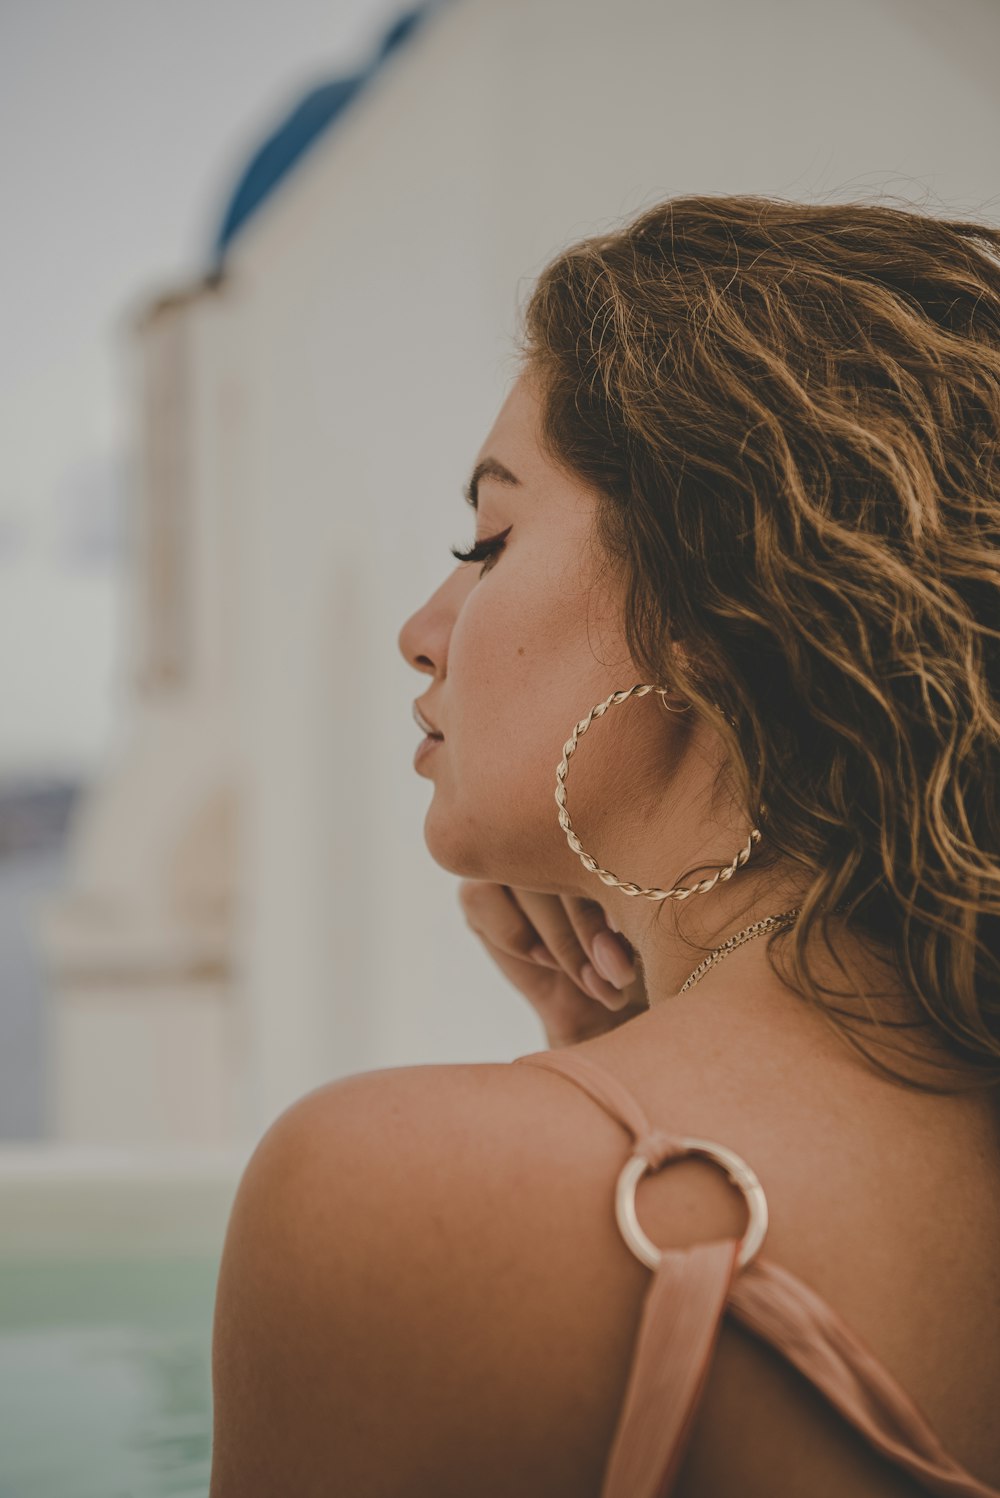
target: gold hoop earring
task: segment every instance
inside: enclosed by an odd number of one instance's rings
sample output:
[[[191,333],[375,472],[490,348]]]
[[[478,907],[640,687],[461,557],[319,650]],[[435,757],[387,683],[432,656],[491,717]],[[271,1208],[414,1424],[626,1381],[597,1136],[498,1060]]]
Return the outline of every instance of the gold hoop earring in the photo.
[[[592,708],[586,718],[576,724],[571,738],[564,746],[563,757],[557,769],[556,801],[559,808],[558,820],[565,833],[570,847],[589,871],[597,875],[604,884],[614,886],[630,896],[638,896],[651,900],[675,899],[682,900],[694,894],[710,892],[720,880],[728,880],[749,858],[754,844],[760,841],[762,835],[757,827],[752,828],[747,841],[730,864],[692,886],[663,890],[655,887],[647,888],[622,880],[615,874],[602,868],[592,856],[586,852],[572,827],[566,803],[565,781],[568,771],[568,762],[575,750],[579,739],[587,730],[594,719],[601,716],[613,705],[654,692],[658,694],[664,707],[673,712],[689,710],[691,703],[685,709],[671,708],[667,702],[665,689],[651,685],[635,685],[631,689],[614,692],[603,702]]]

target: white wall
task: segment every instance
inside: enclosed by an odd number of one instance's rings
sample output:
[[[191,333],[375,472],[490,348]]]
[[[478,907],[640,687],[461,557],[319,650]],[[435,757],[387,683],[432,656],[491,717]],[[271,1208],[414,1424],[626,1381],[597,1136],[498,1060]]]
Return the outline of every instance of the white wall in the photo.
[[[462,920],[454,878],[432,863],[421,836],[432,785],[412,770],[411,701],[425,685],[397,654],[398,628],[453,564],[447,547],[472,535],[459,490],[514,371],[509,356],[517,302],[557,248],[671,194],[765,192],[802,200],[866,198],[885,191],[937,211],[986,211],[995,198],[1000,98],[984,60],[999,55],[1000,11],[976,0],[950,5],[947,26],[930,0],[743,0],[642,3],[638,0],[462,0],[419,34],[289,179],[233,246],[231,311],[236,362],[244,372],[247,438],[240,492],[246,558],[241,773],[250,792],[241,947],[257,1037],[256,1104],[262,1125],[302,1091],[347,1071],[422,1061],[507,1059],[545,1043],[530,1009],[493,969]]]
[[[128,733],[74,817],[69,886],[41,912],[38,931],[49,972],[47,1003],[50,1085],[47,1090],[47,1132],[60,1142],[225,1145],[257,1130],[248,1092],[247,1011],[241,1000],[231,936],[234,867],[239,858],[239,791],[234,774],[234,702],[242,667],[238,602],[243,579],[234,467],[245,449],[234,399],[224,296],[198,292],[147,319],[135,335],[133,384],[138,483],[131,510],[131,580],[126,647],[133,692]],[[170,589],[152,587],[151,575],[172,580]]]

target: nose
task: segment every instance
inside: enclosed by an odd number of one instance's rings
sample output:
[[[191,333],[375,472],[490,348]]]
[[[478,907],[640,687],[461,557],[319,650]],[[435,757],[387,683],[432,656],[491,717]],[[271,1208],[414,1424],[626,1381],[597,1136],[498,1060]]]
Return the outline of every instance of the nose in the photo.
[[[398,647],[405,660],[418,671],[443,678],[447,672],[448,645],[456,611],[457,598],[454,580],[461,576],[463,569],[460,565],[422,606],[407,619],[398,635]]]

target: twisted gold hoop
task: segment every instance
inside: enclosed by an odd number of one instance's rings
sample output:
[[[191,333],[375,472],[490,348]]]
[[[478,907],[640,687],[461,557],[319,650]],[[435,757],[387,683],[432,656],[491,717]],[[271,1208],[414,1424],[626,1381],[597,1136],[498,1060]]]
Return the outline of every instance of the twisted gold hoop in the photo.
[[[749,858],[754,844],[761,840],[762,835],[756,826],[751,830],[745,847],[741,848],[731,864],[717,870],[715,874],[691,886],[662,890],[654,887],[644,888],[634,883],[623,881],[615,874],[602,868],[592,856],[586,852],[572,827],[566,803],[565,781],[568,771],[568,762],[575,750],[579,739],[587,730],[594,719],[602,716],[611,706],[655,691],[668,711],[687,711],[670,708],[666,701],[665,689],[650,685],[635,685],[631,689],[614,692],[603,702],[592,708],[586,718],[576,724],[571,738],[564,746],[563,757],[557,769],[556,801],[559,808],[558,820],[565,833],[570,847],[579,857],[586,868],[598,876],[604,884],[614,886],[628,895],[654,900],[670,898],[683,899],[697,893],[708,893],[720,881],[728,880]]]

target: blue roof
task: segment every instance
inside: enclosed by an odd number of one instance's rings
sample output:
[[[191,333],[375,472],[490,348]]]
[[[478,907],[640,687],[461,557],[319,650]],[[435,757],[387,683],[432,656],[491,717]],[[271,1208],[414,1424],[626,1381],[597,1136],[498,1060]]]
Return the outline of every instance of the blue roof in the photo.
[[[278,184],[375,76],[389,56],[406,42],[440,0],[426,0],[398,18],[386,33],[368,65],[355,74],[330,80],[310,90],[250,158],[228,203],[214,246],[216,269],[221,264],[229,244],[248,220],[268,198]]]

